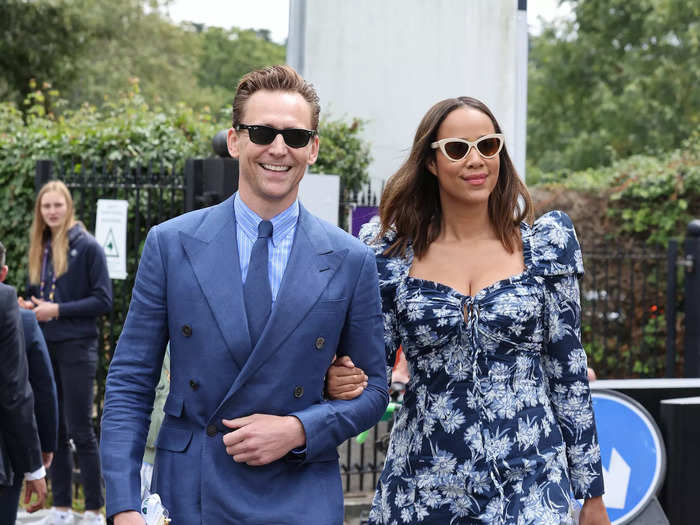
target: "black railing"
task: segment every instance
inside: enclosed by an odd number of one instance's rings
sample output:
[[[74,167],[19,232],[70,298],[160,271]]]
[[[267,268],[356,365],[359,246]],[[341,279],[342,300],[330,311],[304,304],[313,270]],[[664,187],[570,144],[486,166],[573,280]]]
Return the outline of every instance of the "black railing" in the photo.
[[[69,188],[73,197],[76,216],[90,232],[94,232],[97,203],[97,199],[118,199],[128,201],[127,246],[127,279],[113,279],[113,308],[109,315],[102,318],[99,324],[99,355],[97,377],[96,414],[98,423],[101,417],[105,383],[108,366],[126,317],[141,249],[147,233],[152,226],[184,212],[184,180],[182,172],[157,163],[152,163],[146,166],[117,166],[76,164],[62,164],[47,160],[37,161],[35,184],[37,189],[50,179],[61,179]]]
[[[676,242],[672,242],[668,249],[662,248],[636,247],[632,249],[612,249],[608,246],[583,247],[585,275],[580,282],[582,314],[582,340],[589,356],[589,363],[601,377],[610,378],[675,376],[677,338],[683,329],[676,326],[678,300],[676,282],[679,267]]]

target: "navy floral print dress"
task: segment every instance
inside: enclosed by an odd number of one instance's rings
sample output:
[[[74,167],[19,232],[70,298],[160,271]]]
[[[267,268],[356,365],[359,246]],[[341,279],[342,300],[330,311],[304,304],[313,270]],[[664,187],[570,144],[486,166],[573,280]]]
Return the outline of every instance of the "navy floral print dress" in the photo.
[[[384,469],[378,483],[370,515],[370,523],[388,525],[411,523],[436,524],[572,524],[572,497],[585,498],[603,495],[601,461],[588,383],[586,356],[580,340],[580,311],[578,279],[583,273],[582,257],[571,219],[562,212],[549,212],[532,225],[521,224],[525,269],[521,274],[493,283],[470,298],[445,285],[408,276],[414,255],[410,245],[404,257],[387,257],[382,254],[395,238],[391,231],[378,240],[379,224],[371,223],[364,226],[359,237],[375,250],[383,305],[387,362],[393,364],[397,348],[402,345],[412,374],[402,408],[393,428]]]

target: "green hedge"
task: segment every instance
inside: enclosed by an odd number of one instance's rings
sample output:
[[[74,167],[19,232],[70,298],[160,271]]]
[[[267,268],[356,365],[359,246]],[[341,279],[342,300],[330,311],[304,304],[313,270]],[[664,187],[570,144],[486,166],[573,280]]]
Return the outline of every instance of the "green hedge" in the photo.
[[[608,167],[594,168],[572,173],[542,173],[535,169],[528,173],[528,183],[535,191],[546,190],[551,193],[566,192],[578,194],[581,199],[592,199],[606,218],[606,228],[601,239],[613,242],[632,241],[665,246],[670,238],[684,236],[687,223],[694,218],[700,218],[700,132],[696,132],[676,150],[662,155],[654,156],[641,154],[617,161]],[[572,216],[575,222],[586,223],[589,218]]]

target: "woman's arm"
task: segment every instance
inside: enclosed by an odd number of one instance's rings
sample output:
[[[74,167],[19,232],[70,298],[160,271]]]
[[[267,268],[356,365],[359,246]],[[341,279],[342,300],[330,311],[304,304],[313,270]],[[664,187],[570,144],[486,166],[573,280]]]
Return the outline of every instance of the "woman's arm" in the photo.
[[[586,500],[582,517],[590,523],[607,523],[607,513],[602,516],[599,509],[606,512],[602,503],[603,485],[602,466],[588,381],[586,355],[580,339],[580,305],[578,281],[575,275],[548,276],[545,280],[546,316],[546,344],[543,358],[545,371],[549,384],[551,405],[565,441],[572,489],[577,498]]]

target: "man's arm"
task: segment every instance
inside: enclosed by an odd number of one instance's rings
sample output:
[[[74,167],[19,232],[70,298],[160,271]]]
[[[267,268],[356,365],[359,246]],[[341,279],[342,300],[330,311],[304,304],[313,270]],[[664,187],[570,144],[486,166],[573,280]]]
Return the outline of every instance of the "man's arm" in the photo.
[[[28,362],[29,379],[35,398],[35,414],[37,421],[42,453],[47,454],[55,451],[57,447],[58,417],[57,392],[53,371],[45,340],[33,313],[27,310],[23,310],[20,312],[24,329],[24,337]]]
[[[107,379],[100,448],[104,476],[106,487],[107,515],[111,516],[124,511],[140,509],[140,468],[143,456],[153,402],[155,386],[160,374],[167,338],[167,323],[165,271],[161,257],[157,226],[148,233],[140,261],[127,318],[111,363]]]
[[[360,396],[352,400],[334,400],[315,405],[291,414],[297,417],[304,426],[306,437],[306,461],[312,460],[335,448],[345,440],[373,426],[382,417],[388,402],[386,375],[386,363],[384,343],[384,329],[375,254],[368,248],[365,249],[361,270],[357,279],[338,350],[338,355],[348,355],[358,367],[363,369],[367,377],[367,386]]]
[[[3,427],[3,431],[10,456],[17,475],[21,475],[26,472],[34,472],[42,466],[40,447],[35,418],[33,393],[28,381],[28,369],[23,337],[19,315],[19,309],[14,289],[3,284],[0,288],[0,363],[0,410],[2,422],[8,422]]]
[[[383,414],[388,402],[384,350],[384,334],[375,255],[367,248],[361,260],[361,267],[355,284],[338,351],[341,355],[347,355],[365,371],[368,377],[367,386],[361,396],[349,401],[336,400],[313,405],[285,416],[258,414],[232,420],[223,420],[226,426],[236,430],[224,436],[224,445],[236,461],[246,462],[250,465],[263,465],[285,456],[289,452],[296,449],[299,453],[293,454],[297,460],[312,461],[324,457],[349,437],[356,435],[375,424]]]
[[[329,451],[333,450],[345,440],[373,426],[383,415],[388,402],[384,337],[384,327],[375,254],[366,247],[361,268],[355,287],[338,350],[338,355],[347,355],[367,375],[367,386],[360,396],[352,400],[335,400],[322,403],[292,414],[302,422],[306,435],[306,460],[312,460]]]
[[[46,493],[41,451],[34,412],[34,403],[32,391],[28,379],[28,369],[24,343],[23,331],[21,327],[16,292],[10,287],[0,284],[0,363],[0,420],[4,421],[3,430],[4,440],[16,476],[34,473],[41,478],[28,483],[29,495],[37,493],[37,500],[28,510],[33,511],[43,506]]]

